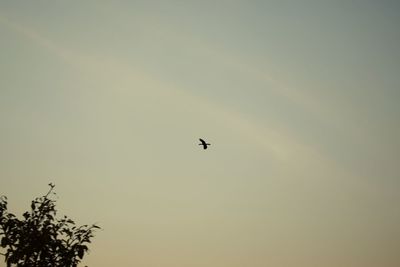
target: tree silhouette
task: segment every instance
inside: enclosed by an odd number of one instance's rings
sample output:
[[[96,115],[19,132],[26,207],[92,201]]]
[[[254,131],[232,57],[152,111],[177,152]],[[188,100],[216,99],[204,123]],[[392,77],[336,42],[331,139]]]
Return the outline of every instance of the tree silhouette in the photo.
[[[4,254],[7,267],[15,266],[20,267],[74,267],[78,265],[88,250],[87,244],[91,242],[94,230],[101,228],[96,225],[84,225],[77,227],[74,222],[66,216],[60,219],[56,218],[55,200],[50,198],[50,193],[55,194],[53,190],[55,186],[50,183],[50,188],[46,195],[34,199],[31,203],[31,210],[24,213],[22,220],[18,219],[15,215],[7,211],[7,198],[4,196],[0,197],[0,246],[6,250]]]

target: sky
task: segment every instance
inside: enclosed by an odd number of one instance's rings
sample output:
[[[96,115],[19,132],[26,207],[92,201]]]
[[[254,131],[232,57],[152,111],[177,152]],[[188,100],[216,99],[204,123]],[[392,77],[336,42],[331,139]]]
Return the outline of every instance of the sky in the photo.
[[[103,229],[97,232],[84,263],[90,266],[197,267],[304,267],[308,266],[395,267],[400,266],[400,104],[400,18],[398,1],[315,1],[303,0],[227,1],[0,1],[0,194],[8,197],[10,210],[18,215],[27,210],[32,199],[47,192],[49,181],[56,184],[58,215],[67,215],[80,224],[98,223]],[[207,151],[198,146],[198,137],[212,144]]]

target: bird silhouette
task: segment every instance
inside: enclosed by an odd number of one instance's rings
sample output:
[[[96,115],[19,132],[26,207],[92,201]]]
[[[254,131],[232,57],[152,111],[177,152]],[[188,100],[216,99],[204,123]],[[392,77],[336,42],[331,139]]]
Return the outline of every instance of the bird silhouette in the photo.
[[[199,139],[201,143],[198,145],[202,145],[203,147],[203,149],[207,149],[207,147],[211,144],[207,143],[205,143],[207,142],[202,139],[200,137]]]

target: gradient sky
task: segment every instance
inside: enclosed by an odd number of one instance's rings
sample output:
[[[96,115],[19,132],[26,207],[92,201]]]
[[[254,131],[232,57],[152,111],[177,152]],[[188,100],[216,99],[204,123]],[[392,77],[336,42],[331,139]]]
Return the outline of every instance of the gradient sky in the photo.
[[[18,214],[29,208],[30,199],[45,193],[49,182],[56,183],[60,216],[66,214],[81,224],[98,223],[103,229],[97,233],[85,262],[88,266],[195,267],[321,267],[395,267],[400,266],[400,51],[400,6],[397,1],[226,1],[0,1],[0,193],[8,196],[10,210]],[[197,145],[199,136],[213,144],[206,152]]]

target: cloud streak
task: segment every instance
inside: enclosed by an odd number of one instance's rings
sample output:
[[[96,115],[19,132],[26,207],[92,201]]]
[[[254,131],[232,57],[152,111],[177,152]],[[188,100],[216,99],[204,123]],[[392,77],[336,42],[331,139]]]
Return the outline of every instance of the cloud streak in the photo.
[[[4,16],[0,16],[0,22],[4,25],[44,48],[81,72],[89,77],[96,79],[99,84],[108,85],[115,90],[131,90],[129,88],[147,88],[144,90],[153,90],[152,93],[175,99],[174,101],[187,103],[201,114],[205,111],[218,121],[228,124],[230,129],[263,148],[280,161],[287,162],[294,166],[301,164],[333,170],[339,167],[312,147],[306,145],[295,137],[271,122],[267,122],[267,126],[228,107],[191,93],[176,86],[167,84],[140,70],[111,58],[105,58],[84,56],[75,51],[68,50],[32,28],[12,21]],[[264,80],[272,85],[275,91],[303,106],[311,107],[315,113],[320,107],[315,101],[303,94],[298,93],[284,86],[265,73],[244,64],[239,63],[235,60],[215,52],[208,46],[193,43],[195,49],[201,53],[212,53],[214,59],[216,53],[220,57],[217,61],[222,61],[226,64],[235,66],[242,73],[249,73]],[[149,93],[143,91],[144,95]]]

